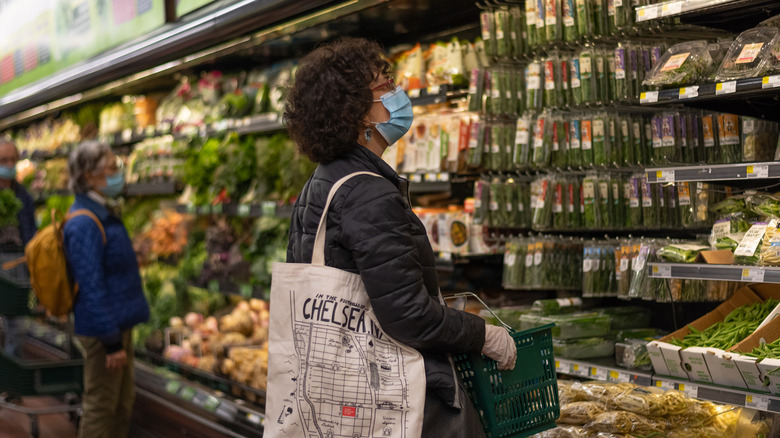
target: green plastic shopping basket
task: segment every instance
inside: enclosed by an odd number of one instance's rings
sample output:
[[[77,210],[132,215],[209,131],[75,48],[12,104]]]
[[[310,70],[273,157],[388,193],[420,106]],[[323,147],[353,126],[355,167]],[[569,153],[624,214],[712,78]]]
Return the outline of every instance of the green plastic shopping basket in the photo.
[[[447,298],[475,298],[492,313],[511,334],[517,346],[518,351],[515,369],[508,371],[498,370],[495,361],[482,355],[470,354],[459,355],[454,357],[456,369],[474,404],[481,418],[488,438],[513,438],[526,437],[555,427],[560,413],[556,372],[552,344],[551,324],[522,331],[515,331],[501,321],[479,297],[471,293],[455,294]]]

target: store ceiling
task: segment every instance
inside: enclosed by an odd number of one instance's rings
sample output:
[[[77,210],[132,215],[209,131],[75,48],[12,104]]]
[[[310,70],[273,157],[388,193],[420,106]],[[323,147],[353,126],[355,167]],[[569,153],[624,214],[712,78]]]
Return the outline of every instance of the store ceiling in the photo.
[[[110,52],[111,62],[95,63],[95,67],[79,66],[83,71],[64,80],[49,78],[48,82],[17,91],[0,98],[0,129],[24,123],[82,102],[113,96],[170,90],[176,82],[176,72],[191,72],[209,68],[232,69],[251,69],[285,59],[297,58],[320,43],[345,35],[360,36],[375,39],[387,48],[400,44],[411,44],[417,41],[426,42],[458,36],[472,38],[479,33],[478,9],[471,0],[354,0],[346,1],[308,0],[304,2],[289,0],[225,0],[192,15],[176,25],[191,25],[190,30],[140,50],[131,50],[136,41]],[[172,31],[172,24],[152,34],[150,38]],[[209,14],[229,11],[216,19],[207,21]]]

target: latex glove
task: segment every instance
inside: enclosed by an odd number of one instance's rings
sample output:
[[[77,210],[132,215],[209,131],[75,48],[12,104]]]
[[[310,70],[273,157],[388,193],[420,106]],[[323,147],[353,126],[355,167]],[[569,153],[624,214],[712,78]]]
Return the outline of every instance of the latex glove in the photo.
[[[517,349],[514,340],[506,329],[502,327],[486,324],[485,341],[482,351],[484,355],[496,361],[499,370],[509,370],[514,369],[517,355]]]

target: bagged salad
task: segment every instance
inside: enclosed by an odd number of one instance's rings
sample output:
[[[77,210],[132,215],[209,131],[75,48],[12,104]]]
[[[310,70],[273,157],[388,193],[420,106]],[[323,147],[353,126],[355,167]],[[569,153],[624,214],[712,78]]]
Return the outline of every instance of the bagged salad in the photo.
[[[780,30],[772,27],[759,27],[745,31],[737,37],[723,61],[715,78],[716,82],[746,78],[758,77],[775,70],[780,54]]]
[[[708,42],[704,40],[698,40],[676,44],[668,49],[648,75],[643,84],[650,86],[682,86],[697,83],[713,63],[708,47]]]

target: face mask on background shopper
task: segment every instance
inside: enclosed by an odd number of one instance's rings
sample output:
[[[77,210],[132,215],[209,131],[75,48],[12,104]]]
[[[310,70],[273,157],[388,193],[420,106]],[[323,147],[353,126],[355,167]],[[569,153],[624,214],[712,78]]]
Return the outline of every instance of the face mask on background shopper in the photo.
[[[0,166],[0,179],[9,180],[14,180],[16,177],[16,168],[14,167]]]
[[[124,188],[125,183],[124,178],[124,173],[120,171],[115,174],[106,177],[106,186],[100,189],[101,193],[108,197],[113,198],[117,197],[121,193]]]
[[[373,122],[376,126],[377,131],[384,137],[389,146],[395,143],[407,133],[411,126],[413,121],[413,111],[411,102],[408,96],[399,85],[394,90],[385,94],[378,100],[372,102],[381,102],[390,114],[390,119],[384,123]]]

